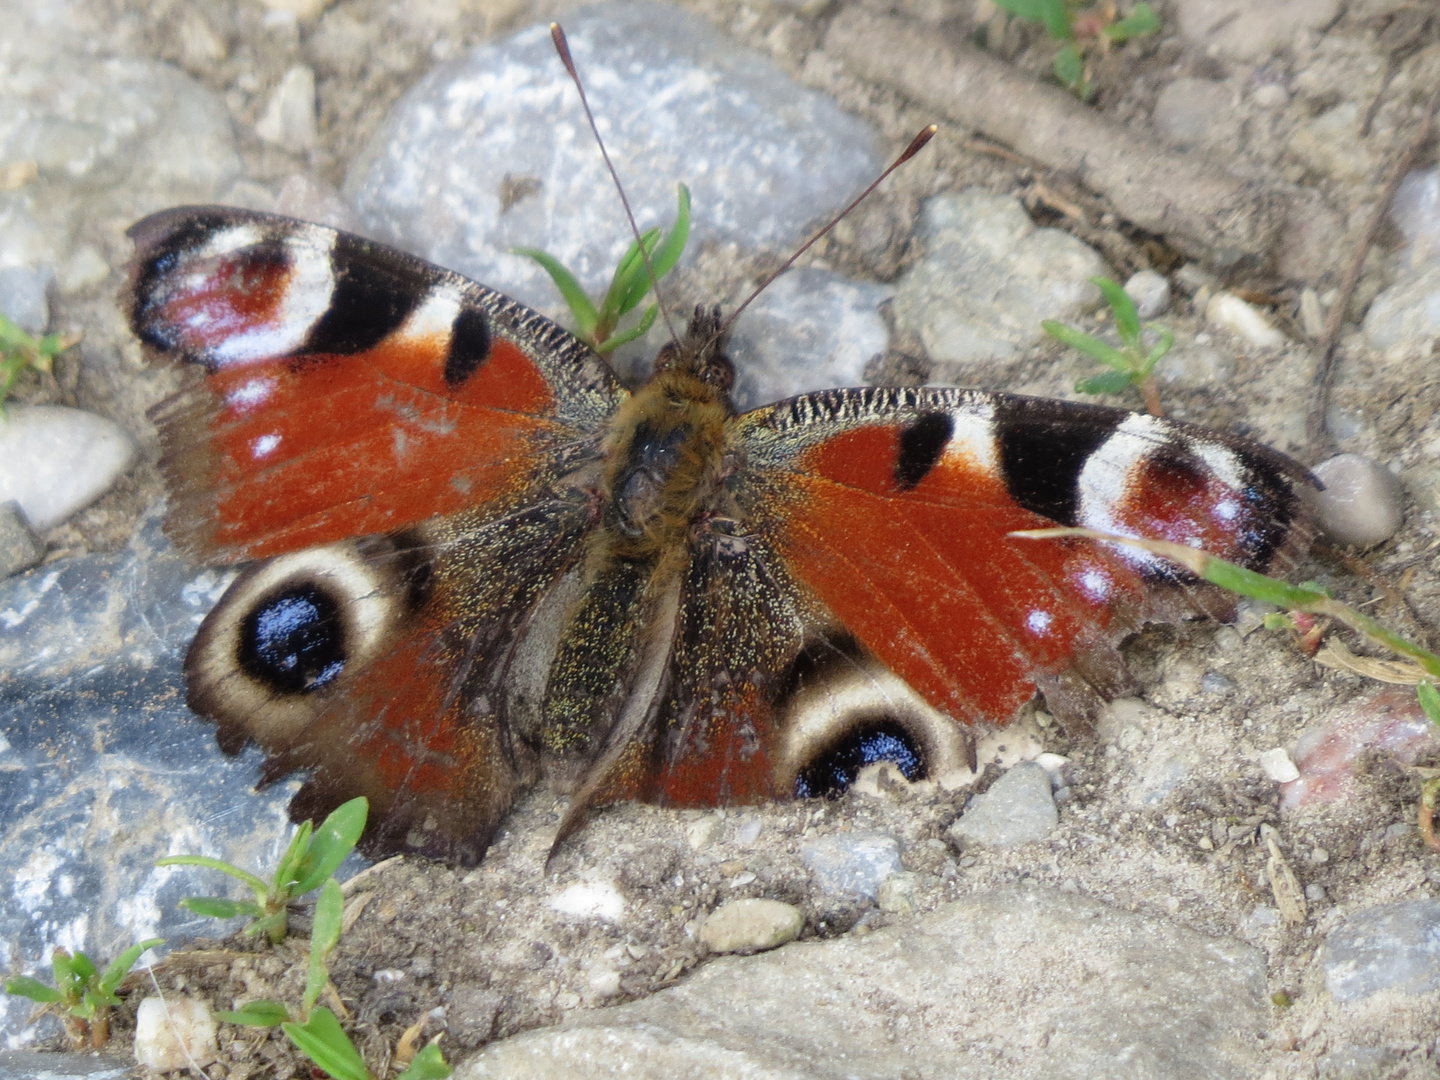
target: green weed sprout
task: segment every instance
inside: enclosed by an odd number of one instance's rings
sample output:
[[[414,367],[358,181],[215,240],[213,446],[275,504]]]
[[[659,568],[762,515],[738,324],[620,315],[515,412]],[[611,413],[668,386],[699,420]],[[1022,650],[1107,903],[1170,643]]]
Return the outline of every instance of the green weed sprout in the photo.
[[[217,918],[251,917],[244,931],[251,934],[264,932],[274,944],[285,938],[287,926],[286,908],[289,903],[321,886],[352,851],[364,829],[368,813],[368,800],[360,797],[338,806],[316,830],[308,820],[300,825],[277,866],[270,882],[222,860],[200,855],[176,855],[157,860],[156,866],[192,865],[218,870],[246,883],[254,893],[254,901],[212,897],[190,897],[180,901],[180,906],[201,915]]]
[[[53,987],[27,976],[12,977],[3,984],[6,993],[26,998],[43,1005],[56,1005],[65,1011],[65,1027],[74,1047],[78,1050],[87,1044],[95,1049],[103,1046],[109,1039],[109,1009],[122,1004],[115,991],[143,952],[150,948],[164,944],[164,939],[155,938],[130,946],[101,972],[86,954],[78,950],[73,955],[61,947],[52,954]]]
[[[49,334],[36,339],[6,316],[0,314],[0,411],[16,380],[28,369],[48,374],[52,371],[55,357],[78,342],[78,335]]]
[[[297,1020],[283,1003],[264,1000],[250,1002],[238,1010],[217,1012],[218,1020],[246,1026],[265,1027],[280,1026],[288,1038],[315,1066],[336,1080],[377,1080],[331,1010],[315,1004],[329,983],[328,958],[338,942],[343,925],[343,897],[339,884],[331,877],[323,885],[315,909],[305,990]],[[398,1080],[441,1080],[451,1073],[435,1040],[417,1052]]]
[[[1289,612],[1324,616],[1349,628],[1371,642],[1402,658],[1402,663],[1391,665],[1391,681],[1413,682],[1422,711],[1439,728],[1440,724],[1440,657],[1385,627],[1377,620],[1337,600],[1312,582],[1296,585],[1244,568],[1195,548],[1168,541],[1131,538],[1080,528],[1061,527],[1013,532],[1009,535],[1024,539],[1080,538],[1140,548],[1180,565],[1198,577],[1232,593],[1274,605]],[[1422,782],[1419,816],[1419,829],[1429,847],[1440,852],[1440,838],[1436,835],[1433,817],[1440,800],[1440,775],[1433,774]],[[1294,625],[1284,616],[1265,620],[1270,629]]]
[[[1136,3],[1128,15],[1117,19],[1113,0],[1109,0],[1086,7],[1082,0],[996,0],[997,4],[1018,18],[1044,26],[1050,36],[1061,43],[1051,67],[1060,83],[1083,101],[1088,101],[1093,92],[1086,61],[1087,54],[1097,48],[1104,53],[1110,46],[1157,32],[1163,23],[1149,2]]]
[[[552,256],[539,249],[524,247],[511,248],[512,253],[531,257],[548,273],[565,300],[575,321],[575,332],[600,355],[607,355],[620,346],[643,336],[652,326],[660,309],[653,302],[643,313],[638,324],[627,330],[616,333],[620,319],[640,304],[653,287],[637,242],[632,244],[618,264],[607,292],[598,308],[585,293],[571,272]],[[662,279],[677,263],[688,241],[690,221],[690,192],[683,183],[678,188],[678,205],[676,221],[662,239],[659,227],[648,230],[641,235],[656,281]]]
[[[1112,312],[1121,343],[1118,349],[1089,334],[1054,320],[1042,320],[1042,329],[1056,339],[1106,365],[1110,370],[1080,379],[1076,384],[1076,391],[1088,394],[1118,394],[1133,385],[1142,393],[1148,411],[1153,415],[1163,415],[1158,390],[1152,376],[1156,363],[1173,347],[1174,335],[1167,327],[1153,323],[1141,324],[1132,299],[1118,283],[1105,277],[1094,277],[1089,280],[1100,289]],[[1156,344],[1147,350],[1141,338],[1147,329],[1159,336]]]

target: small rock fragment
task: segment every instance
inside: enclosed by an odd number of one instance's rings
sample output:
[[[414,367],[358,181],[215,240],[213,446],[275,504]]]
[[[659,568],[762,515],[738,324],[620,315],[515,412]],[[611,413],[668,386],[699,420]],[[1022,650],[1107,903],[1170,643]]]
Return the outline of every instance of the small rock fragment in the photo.
[[[752,953],[772,949],[796,939],[803,928],[804,916],[796,907],[780,901],[754,898],[734,901],[720,906],[710,913],[700,931],[700,939],[711,951],[719,953]]]
[[[0,270],[0,312],[32,335],[43,334],[49,325],[49,307],[47,293],[55,275],[49,267],[12,266]]]
[[[1281,806],[1288,809],[1316,801],[1331,802],[1353,795],[1367,755],[1379,751],[1407,765],[1436,748],[1435,725],[1424,715],[1412,687],[1383,687],[1328,711],[1315,726],[1305,732],[1296,743],[1294,758],[1300,773],[1298,779],[1281,787]],[[1311,861],[1324,862],[1330,855],[1318,847],[1311,853]]]
[[[910,914],[914,910],[918,887],[918,876],[912,872],[902,871],[890,875],[881,885],[878,891],[877,902],[882,911],[894,914]]]
[[[1124,284],[1124,290],[1135,304],[1140,319],[1152,319],[1163,313],[1169,306],[1171,295],[1171,289],[1168,279],[1154,270],[1140,270],[1131,276]]]
[[[1168,142],[1183,147],[1233,140],[1239,122],[1231,103],[1232,91],[1223,83],[1201,78],[1181,77],[1173,81],[1160,92],[1151,118],[1156,129]]]
[[[332,0],[262,0],[264,7],[270,12],[290,15],[301,21],[309,21],[319,16],[329,5]]]
[[[134,1053],[139,1063],[156,1072],[168,1072],[190,1068],[191,1064],[203,1067],[216,1059],[218,1051],[216,1022],[208,1004],[202,1000],[184,996],[163,999],[154,996],[143,999],[137,1010],[134,1043]]]
[[[13,500],[0,503],[0,579],[38,564],[44,556],[44,545],[34,534],[20,509],[19,504]]]
[[[1325,330],[1325,314],[1317,293],[1312,287],[1306,287],[1301,294],[1299,306],[1300,321],[1306,335],[1313,341],[1318,341],[1323,337]]]
[[[0,427],[0,502],[15,500],[37,534],[45,532],[103,494],[133,464],[138,449],[128,433],[113,421],[79,410],[53,405],[11,405]]]
[[[1337,1002],[1355,1002],[1389,988],[1412,996],[1440,988],[1440,900],[1415,899],[1363,909],[1348,917],[1328,935],[1320,954],[1326,987]]]
[[[1232,293],[1221,291],[1212,296],[1206,306],[1205,313],[1207,321],[1230,331],[1253,345],[1261,347],[1279,347],[1285,343],[1285,336],[1270,323],[1258,309]]]
[[[1428,355],[1435,341],[1440,339],[1440,265],[1431,262],[1401,276],[1396,282],[1376,296],[1365,315],[1363,329],[1367,342],[1378,351],[1394,355]]]
[[[624,898],[611,882],[581,882],[570,885],[551,899],[549,907],[560,913],[577,917],[596,918],[611,922],[618,921],[624,913]]]
[[[820,837],[802,847],[802,859],[815,876],[823,891],[833,895],[849,894],[875,899],[882,881],[901,869],[898,843],[892,836],[878,833],[844,833]]]
[[[1297,779],[1300,773],[1284,747],[1277,747],[1259,754],[1258,762],[1268,778],[1277,783],[1287,783]]]
[[[1050,775],[1040,764],[1025,762],[1015,766],[998,779],[984,794],[975,797],[962,815],[948,830],[949,837],[958,844],[975,843],[998,848],[1006,848],[1043,839],[1058,823],[1058,814],[1052,795]]]
[[[255,125],[256,134],[263,140],[293,152],[302,152],[313,148],[316,142],[316,82],[314,70],[306,65],[298,64],[289,68],[273,92],[262,115]]]
[[[1403,519],[1403,489],[1400,479],[1383,466],[1361,455],[1344,453],[1318,464],[1313,471],[1325,488],[1311,496],[1319,525],[1337,543],[1369,547],[1389,539],[1399,528]]]

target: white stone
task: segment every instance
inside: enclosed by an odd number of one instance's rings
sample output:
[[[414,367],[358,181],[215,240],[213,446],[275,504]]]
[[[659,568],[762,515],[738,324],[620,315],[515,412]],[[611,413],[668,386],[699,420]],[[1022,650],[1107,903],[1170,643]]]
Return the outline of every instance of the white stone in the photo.
[[[700,940],[713,952],[721,953],[766,951],[795,940],[803,929],[804,917],[800,910],[790,904],[770,899],[742,899],[722,905],[708,915],[700,931]]]
[[[1262,753],[1258,756],[1258,763],[1268,778],[1277,783],[1289,783],[1299,778],[1300,772],[1283,747],[1277,747]]]
[[[192,1065],[202,1067],[214,1061],[218,1054],[216,1022],[209,1006],[204,1000],[183,996],[161,998],[153,996],[143,999],[137,1010],[133,1053],[140,1064],[155,1072],[169,1072],[189,1069]]]
[[[255,126],[256,134],[263,140],[293,152],[301,152],[313,148],[317,138],[316,99],[316,82],[314,70],[302,63],[289,68],[269,98],[265,110]]]
[[[1289,95],[1285,87],[1277,83],[1265,83],[1255,89],[1252,95],[1252,99],[1259,107],[1270,109],[1277,108],[1285,104],[1289,99]]]
[[[1440,260],[1440,169],[1431,168],[1424,170],[1415,170],[1407,174],[1397,190],[1390,209],[1390,216],[1408,243],[1407,261],[1411,267],[1418,267],[1427,262]]]
[[[1315,508],[1319,526],[1337,543],[1368,547],[1389,539],[1399,528],[1403,520],[1403,487],[1398,477],[1371,459],[1355,454],[1340,454],[1317,465],[1313,471],[1325,488],[1309,496]]]
[[[619,921],[624,914],[625,904],[623,898],[613,883],[603,881],[599,882],[580,882],[571,885],[550,899],[550,907],[559,913],[582,918],[596,918],[610,922]]]
[[[1139,317],[1143,320],[1153,319],[1161,314],[1168,308],[1171,297],[1171,287],[1167,278],[1154,270],[1145,269],[1134,274],[1124,283],[1124,289],[1135,305]]]
[[[329,5],[332,0],[262,0],[263,5],[269,12],[292,16],[299,21],[308,21],[317,18]]]
[[[44,533],[105,493],[134,463],[138,447],[127,432],[111,420],[64,406],[9,404],[5,420],[0,420],[0,502],[16,500],[35,531]]]
[[[1378,351],[1394,355],[1428,356],[1434,342],[1440,339],[1440,263],[1432,262],[1423,265],[1417,270],[1404,274],[1392,285],[1377,295],[1367,311],[1363,325],[1364,335],[1369,345]]]
[[[1275,328],[1257,308],[1232,293],[1221,291],[1212,296],[1206,306],[1205,313],[1207,321],[1228,330],[1255,346],[1270,348],[1283,345],[1286,339],[1282,332]]]

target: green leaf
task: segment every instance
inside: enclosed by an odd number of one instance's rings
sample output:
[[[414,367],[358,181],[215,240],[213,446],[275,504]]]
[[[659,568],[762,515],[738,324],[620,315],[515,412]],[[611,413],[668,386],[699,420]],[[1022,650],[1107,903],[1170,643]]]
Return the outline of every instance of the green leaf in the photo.
[[[233,918],[241,916],[258,917],[264,915],[264,909],[254,902],[215,897],[187,897],[179,902],[178,906],[202,916],[223,919]]]
[[[299,879],[304,858],[313,829],[313,822],[307,819],[299,825],[290,843],[278,862],[268,894],[271,899],[288,898],[293,895],[293,886]]]
[[[25,976],[18,976],[5,981],[4,988],[6,993],[27,998],[38,1003],[60,1002],[63,996],[59,990],[46,985],[31,977]]]
[[[1132,299],[1119,283],[1104,277],[1091,277],[1090,281],[1099,288],[1114,316],[1116,328],[1123,342],[1128,345],[1138,346],[1140,335],[1140,324],[1137,312]]]
[[[1043,24],[1052,37],[1063,39],[1071,38],[1070,17],[1064,0],[996,0],[997,4],[1017,17],[1028,21]]]
[[[1440,725],[1440,693],[1433,682],[1422,681],[1417,684],[1417,693],[1422,709],[1430,720],[1437,725]]]
[[[301,1015],[307,1015],[328,982],[328,956],[338,942],[341,933],[344,901],[341,888],[334,878],[326,880],[316,903],[312,927],[310,956]]]
[[[1106,371],[1078,380],[1075,387],[1078,392],[1088,394],[1120,394],[1129,388],[1133,383],[1132,375],[1121,371]]]
[[[1058,50],[1053,63],[1053,71],[1063,86],[1080,96],[1085,97],[1084,61],[1077,47],[1072,43],[1067,43]]]
[[[258,1000],[246,1004],[236,1011],[216,1011],[215,1016],[222,1021],[246,1026],[263,1027],[273,1027],[290,1020],[287,1008],[281,1003],[265,1000]]]
[[[1062,323],[1052,320],[1044,320],[1041,325],[1044,331],[1063,343],[1082,352],[1096,360],[1129,375],[1133,370],[1133,364],[1123,353],[1104,342],[1088,334]]]
[[[646,246],[651,255],[651,265],[657,282],[665,277],[677,264],[688,242],[691,220],[690,216],[691,200],[689,189],[683,184],[677,184],[677,213],[675,223],[657,247]],[[619,313],[627,312],[637,306],[653,286],[647,274],[634,280],[622,299]]]
[[[258,899],[262,899],[268,894],[270,886],[255,875],[222,860],[200,855],[181,855],[165,857],[157,860],[155,865],[159,867],[181,865],[198,866],[217,870],[244,882],[254,890]]]
[[[445,1061],[437,1043],[431,1042],[419,1051],[408,1067],[400,1075],[399,1080],[443,1080],[451,1075],[451,1068]]]
[[[277,942],[283,937],[287,924],[287,915],[284,908],[269,915],[256,919],[246,926],[243,931],[246,935],[265,934]]]
[[[363,1060],[330,1011],[322,1006],[314,1010],[306,1024],[288,1022],[281,1025],[284,1032],[301,1051],[317,1066],[336,1080],[372,1080]]]
[[[650,279],[640,252],[640,243],[632,242],[618,264],[612,278],[611,284],[601,306],[601,322],[608,313],[613,321],[633,308],[651,287]],[[642,233],[640,239],[647,254],[651,253],[659,241],[661,230],[657,226]]]
[[[145,950],[164,944],[164,939],[155,938],[145,940],[126,949],[109,965],[99,979],[97,985],[97,990],[108,997],[113,996],[113,992]],[[109,1001],[108,1004],[118,1004],[118,1001]]]
[[[510,248],[511,253],[526,256],[537,262],[550,276],[569,308],[575,321],[578,335],[587,339],[592,335],[599,316],[595,307],[572,274],[554,257],[539,249],[523,247]]]
[[[595,346],[595,350],[603,356],[613,351],[620,346],[644,336],[654,323],[659,310],[657,305],[651,305],[643,314],[640,321],[634,328],[613,335],[604,342]]]
[[[1142,368],[1144,374],[1148,375],[1154,368],[1156,364],[1172,347],[1175,339],[1172,331],[1166,327],[1156,324],[1147,324],[1146,328],[1155,331],[1159,336],[1159,341],[1147,356]]]
[[[1136,37],[1152,34],[1158,31],[1162,25],[1162,20],[1149,3],[1137,3],[1129,15],[1104,28],[1103,33],[1113,41],[1121,42]]]
[[[291,895],[301,896],[320,886],[339,866],[355,847],[365,827],[368,814],[368,800],[363,796],[345,802],[331,813],[314,833],[310,840],[301,866],[302,874]]]

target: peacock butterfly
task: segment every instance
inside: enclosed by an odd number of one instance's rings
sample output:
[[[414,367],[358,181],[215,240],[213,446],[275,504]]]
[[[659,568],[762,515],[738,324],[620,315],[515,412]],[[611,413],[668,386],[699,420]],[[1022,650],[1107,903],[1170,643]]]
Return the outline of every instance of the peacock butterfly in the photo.
[[[1075,540],[1017,541],[1010,532],[1059,524],[1188,543],[1260,571],[1284,560],[1307,536],[1298,494],[1310,474],[1279,453],[1242,439],[1111,408],[963,389],[870,387],[821,391],[736,414],[719,312],[699,307],[681,339],[659,351],[650,380],[631,392],[591,349],[552,321],[471,280],[367,239],[288,218],[224,207],[177,207],[136,223],[128,295],[131,326],[152,355],[187,366],[190,382],[154,409],[170,498],[167,535],[196,562],[249,564],[201,626],[184,662],[190,708],[217,723],[220,746],[233,753],[252,739],[269,752],[261,783],[307,770],[291,816],[314,817],[359,794],[372,802],[366,852],[414,851],[466,863],[479,861],[519,792],[543,777],[573,796],[562,838],[589,807],[627,798],[691,807],[820,794],[844,785],[862,763],[888,757],[912,778],[966,770],[969,725],[1005,725],[1039,692],[1062,723],[1077,729],[1131,683],[1116,644],[1146,621],[1225,611],[1219,594],[1149,553]]]

